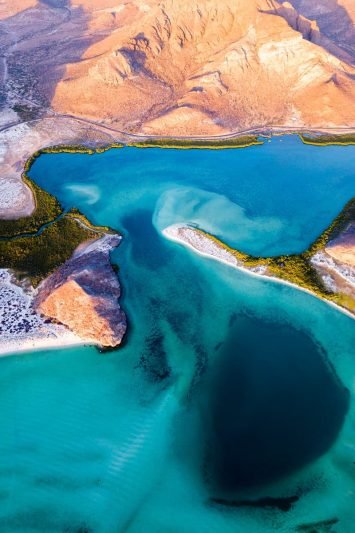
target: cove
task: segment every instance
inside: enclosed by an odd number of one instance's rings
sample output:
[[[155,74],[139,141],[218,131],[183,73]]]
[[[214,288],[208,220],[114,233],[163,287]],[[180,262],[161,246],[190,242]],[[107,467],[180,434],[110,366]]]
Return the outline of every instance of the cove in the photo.
[[[18,355],[0,359],[0,528],[6,531],[133,532],[233,531],[250,532],[291,531],[302,524],[336,519],[339,532],[352,530],[354,412],[353,391],[355,330],[353,321],[325,303],[295,289],[248,276],[225,265],[203,259],[163,238],[162,228],[181,221],[200,225],[228,242],[254,254],[275,254],[301,251],[325,228],[354,193],[355,150],[351,147],[305,147],[296,137],[281,137],[261,146],[235,150],[170,150],[126,148],[93,155],[75,154],[47,154],[36,159],[29,176],[59,199],[65,208],[78,207],[94,223],[111,226],[123,232],[124,241],[111,259],[118,264],[123,291],[122,306],[129,317],[129,332],[123,349],[102,355],[90,347]],[[287,512],[277,508],[217,506],[212,499],[235,501],[295,501]],[[231,439],[230,481],[218,484],[220,450],[224,450],[225,438]]]

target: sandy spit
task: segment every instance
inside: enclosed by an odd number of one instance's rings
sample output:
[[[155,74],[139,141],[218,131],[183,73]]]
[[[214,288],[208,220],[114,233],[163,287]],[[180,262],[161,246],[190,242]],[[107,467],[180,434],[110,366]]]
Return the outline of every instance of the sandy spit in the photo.
[[[162,234],[168,239],[178,243],[192,250],[199,255],[211,259],[215,260],[242,271],[250,275],[275,283],[286,285],[295,288],[300,291],[304,292],[324,302],[349,317],[355,320],[355,316],[349,311],[326,299],[320,297],[309,290],[287,281],[266,274],[262,269],[255,271],[245,268],[238,263],[235,257],[226,250],[221,249],[217,246],[209,239],[201,235],[199,245],[204,238],[204,241],[202,248],[198,248],[193,244],[182,236],[180,230],[190,230],[192,235],[194,232],[193,228],[182,224],[176,224],[163,229]],[[211,249],[213,249],[213,253],[211,253]]]

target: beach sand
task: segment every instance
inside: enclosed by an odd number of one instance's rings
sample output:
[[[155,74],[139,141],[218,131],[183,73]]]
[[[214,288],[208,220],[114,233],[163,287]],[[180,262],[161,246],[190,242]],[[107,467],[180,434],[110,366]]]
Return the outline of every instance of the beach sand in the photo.
[[[233,254],[226,249],[218,246],[215,242],[193,228],[182,224],[176,224],[166,228],[162,231],[163,235],[168,239],[183,245],[192,250],[199,255],[215,260],[242,271],[250,275],[265,279],[269,281],[293,287],[323,301],[354,320],[355,318],[354,314],[340,306],[324,298],[320,297],[311,291],[307,289],[285,280],[271,276],[267,272],[266,267],[247,268],[240,263]]]

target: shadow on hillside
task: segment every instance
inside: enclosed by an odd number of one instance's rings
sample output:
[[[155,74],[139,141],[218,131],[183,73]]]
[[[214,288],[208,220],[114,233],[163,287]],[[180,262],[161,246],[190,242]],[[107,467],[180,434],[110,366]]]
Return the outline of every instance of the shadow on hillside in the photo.
[[[300,14],[306,17],[317,21],[320,31],[335,44],[349,54],[352,58],[353,62],[355,61],[355,28],[353,20],[345,7],[339,4],[339,0],[335,0],[329,3],[329,10],[327,10],[324,0],[290,0],[290,2],[297,10]],[[334,7],[330,8],[332,4]]]
[[[65,76],[67,64],[79,61],[89,46],[101,39],[105,36],[88,34],[90,15],[80,7],[71,7],[71,0],[41,0],[36,8],[30,8],[1,21],[0,26],[1,52],[6,64],[6,81],[2,88],[2,102],[14,108],[19,114],[23,120],[29,120],[39,115],[43,109],[50,107],[57,85]]]

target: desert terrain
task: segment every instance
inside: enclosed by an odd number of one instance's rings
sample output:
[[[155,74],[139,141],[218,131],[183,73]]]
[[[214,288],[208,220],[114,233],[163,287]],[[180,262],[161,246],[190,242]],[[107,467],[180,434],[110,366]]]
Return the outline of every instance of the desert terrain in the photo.
[[[218,3],[209,0],[189,2],[182,0],[157,1],[87,0],[19,0],[0,4],[0,51],[2,58],[2,75],[1,102],[14,121],[35,118],[51,113],[79,117],[108,124],[123,131],[167,135],[214,135],[273,125],[319,128],[332,127],[353,127],[355,118],[354,101],[355,48],[354,9],[350,0],[296,0],[280,3],[273,0],[228,0]]]
[[[9,191],[0,206],[0,216],[10,218],[23,215],[34,208],[29,192],[16,183],[25,160],[41,147],[65,143],[109,142],[126,139],[127,135],[160,136],[222,136],[263,129],[299,129],[351,131],[355,125],[355,66],[355,9],[351,0],[294,0],[282,3],[271,0],[227,0],[217,3],[211,0],[124,1],[120,0],[1,0],[0,5],[0,162],[3,179]]]

